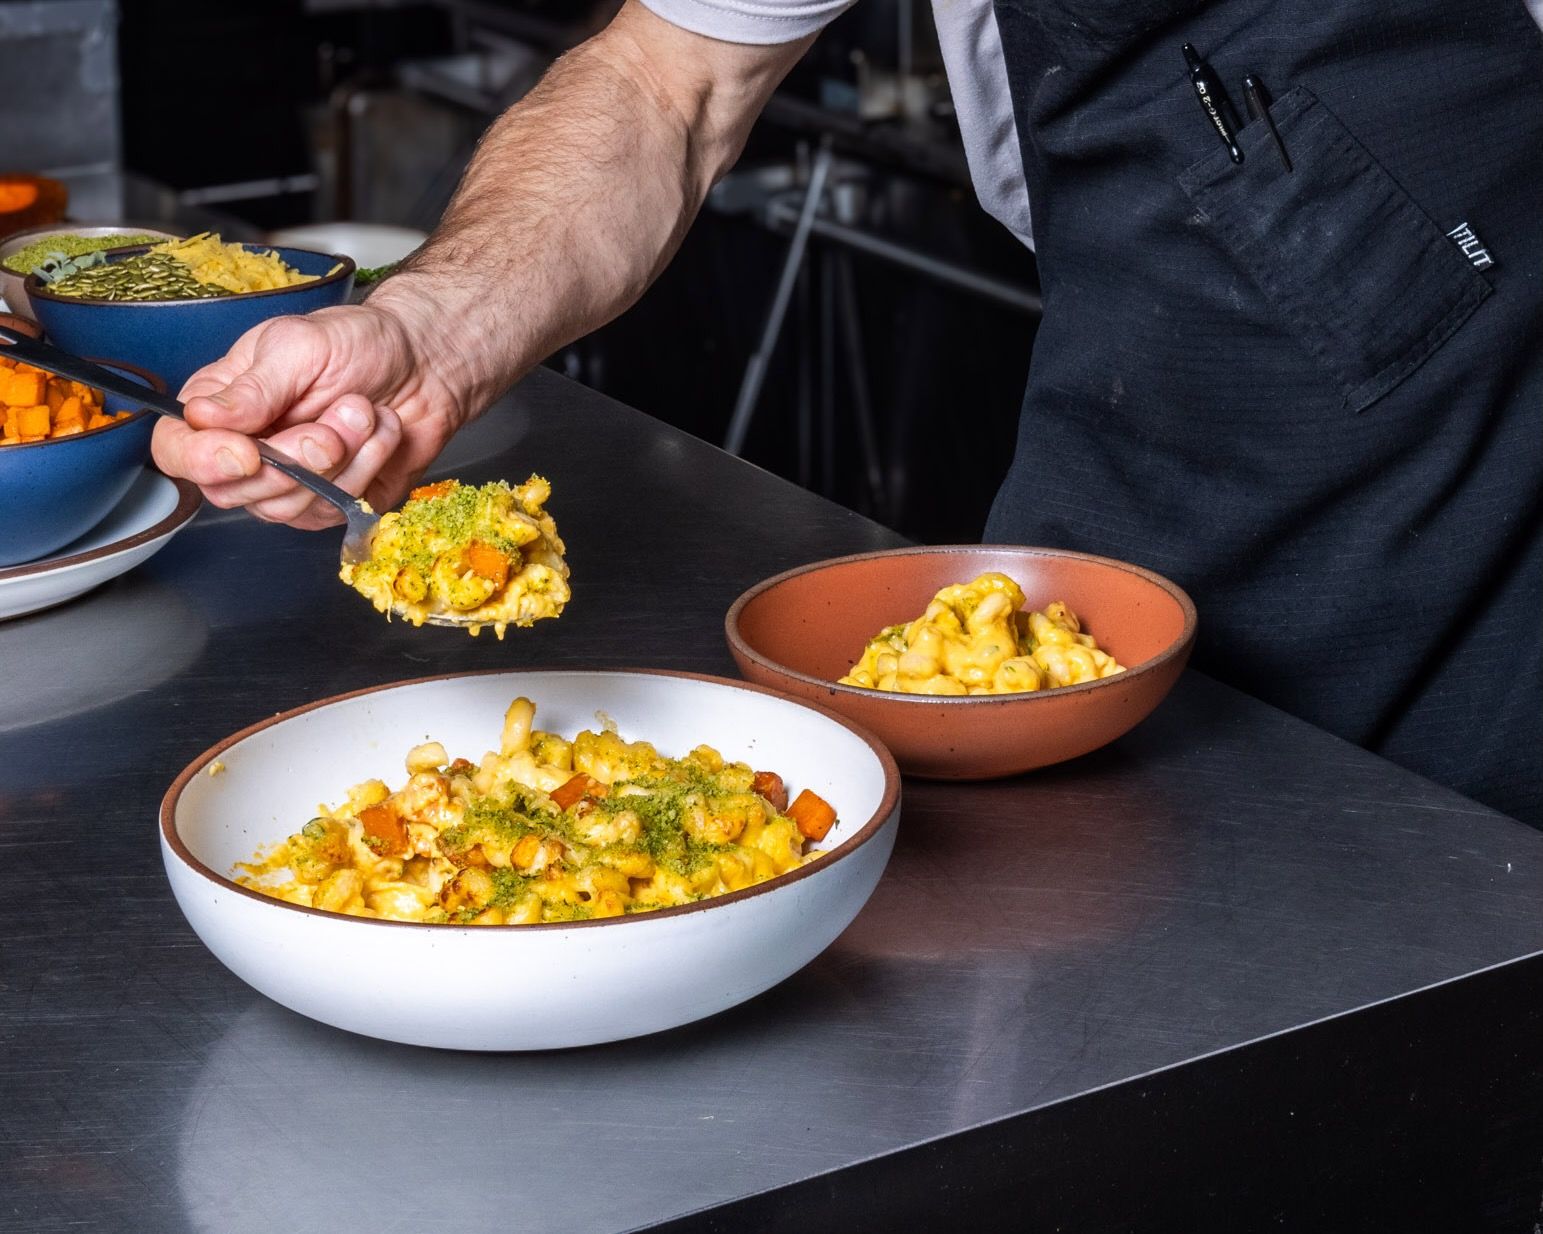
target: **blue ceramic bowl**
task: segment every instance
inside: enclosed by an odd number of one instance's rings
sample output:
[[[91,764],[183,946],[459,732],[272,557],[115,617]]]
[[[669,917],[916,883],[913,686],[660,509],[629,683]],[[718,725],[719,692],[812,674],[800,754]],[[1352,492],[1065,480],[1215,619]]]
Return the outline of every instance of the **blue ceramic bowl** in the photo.
[[[43,558],[82,536],[104,518],[121,501],[148,460],[156,413],[141,408],[135,415],[98,429],[45,441],[0,446],[0,568]],[[164,382],[146,371],[125,363],[97,360],[103,365],[153,389],[164,390]],[[134,403],[108,393],[103,400],[106,411],[134,410]]]
[[[316,281],[285,288],[192,300],[121,302],[61,296],[49,291],[36,275],[29,276],[25,285],[34,315],[54,343],[78,355],[109,355],[142,366],[162,376],[173,393],[178,392],[191,374],[224,355],[245,330],[272,317],[301,314],[347,302],[356,268],[351,258],[303,249],[279,247],[271,249],[300,273],[320,276]],[[147,252],[147,246],[117,250],[108,260],[118,261]],[[253,252],[270,251],[267,245],[245,245]]]

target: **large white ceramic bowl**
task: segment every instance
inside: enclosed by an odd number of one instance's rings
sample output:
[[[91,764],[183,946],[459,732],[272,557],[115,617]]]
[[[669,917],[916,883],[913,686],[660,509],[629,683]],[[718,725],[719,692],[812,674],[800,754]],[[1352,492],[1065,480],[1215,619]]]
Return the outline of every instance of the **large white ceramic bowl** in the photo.
[[[197,934],[223,964],[266,996],[308,1017],[366,1035],[405,1043],[469,1050],[522,1050],[579,1046],[647,1034],[712,1015],[764,991],[808,963],[841,933],[872,893],[891,853],[899,812],[899,774],[888,752],[863,731],[830,713],[742,683],[667,672],[534,671],[466,674],[389,685],[329,699],[276,716],[218,743],[186,768],[167,792],[160,814],[163,857],[176,899]],[[495,746],[507,704],[520,694],[536,702],[538,728],[568,734],[595,725],[597,711],[615,720],[624,737],[647,740],[674,757],[705,741],[730,758],[780,773],[793,793],[809,787],[835,806],[840,822],[821,845],[829,855],[778,878],[722,897],[634,916],[563,924],[465,927],[362,919],[295,906],[240,887],[228,877],[236,863],[291,833],[354,783],[373,777],[400,783],[406,750],[429,737],[473,761]]]

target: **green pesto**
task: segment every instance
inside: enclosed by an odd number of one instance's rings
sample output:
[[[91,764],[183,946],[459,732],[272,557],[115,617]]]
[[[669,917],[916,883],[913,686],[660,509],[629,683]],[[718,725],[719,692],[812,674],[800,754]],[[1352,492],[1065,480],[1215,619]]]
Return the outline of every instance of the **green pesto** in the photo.
[[[715,787],[710,776],[699,768],[681,766],[670,770],[680,772],[680,776],[651,776],[629,781],[632,785],[647,790],[646,795],[611,796],[597,803],[606,814],[614,814],[624,810],[632,810],[643,823],[639,846],[660,866],[682,876],[693,875],[713,860],[726,846],[701,842],[685,831],[686,798],[696,794],[706,796]]]
[[[484,495],[490,499],[494,493],[509,491],[506,483],[494,482],[480,487],[457,484],[443,495],[408,500],[398,513],[401,526],[440,534],[457,543],[463,543],[473,538],[478,522],[485,518]]]
[[[394,581],[402,568],[413,568],[427,583],[442,549],[435,542],[465,545],[477,539],[503,553],[515,563],[520,559],[520,544],[503,530],[503,516],[498,508],[513,490],[506,482],[498,481],[478,486],[458,484],[440,496],[409,499],[396,514],[397,526],[413,534],[394,540],[392,550],[386,557],[373,559],[360,566],[360,578]]]
[[[435,559],[435,553],[432,549],[420,545],[400,552],[397,561],[392,562],[389,568],[393,575],[402,568],[413,568],[427,581],[432,571]],[[369,566],[375,566],[376,562],[369,562]]]
[[[486,841],[498,848],[509,849],[526,835],[535,835],[543,839],[555,838],[572,843],[571,820],[554,806],[545,795],[519,785],[507,785],[500,798],[486,797],[474,800],[467,805],[460,823],[444,829],[440,834],[441,845],[447,853],[459,853]]]
[[[589,906],[582,904],[572,904],[559,901],[547,903],[544,910],[544,921],[573,921],[588,920],[593,917],[593,911]]]
[[[51,256],[75,257],[108,249],[160,243],[166,237],[127,233],[92,237],[71,233],[55,233],[37,240],[5,258],[3,263],[6,269],[18,274],[30,274]]]
[[[512,908],[528,896],[535,881],[534,877],[522,874],[512,869],[493,869],[492,876],[494,890],[491,898],[486,906],[504,909]]]

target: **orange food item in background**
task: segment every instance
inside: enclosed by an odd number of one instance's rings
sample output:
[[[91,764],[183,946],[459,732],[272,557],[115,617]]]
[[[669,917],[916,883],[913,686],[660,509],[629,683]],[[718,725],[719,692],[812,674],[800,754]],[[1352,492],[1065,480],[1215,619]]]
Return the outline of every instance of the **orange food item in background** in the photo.
[[[37,184],[28,182],[0,182],[0,213],[10,213],[31,207],[37,200],[39,194]]]
[[[0,354],[0,413],[4,414],[0,428],[0,446],[39,441],[71,435],[106,426],[129,416],[131,412],[107,413],[104,409],[101,392],[82,384],[9,359]]]
[[[61,181],[26,173],[0,174],[0,238],[28,228],[58,223],[63,219],[68,201],[68,189]]]

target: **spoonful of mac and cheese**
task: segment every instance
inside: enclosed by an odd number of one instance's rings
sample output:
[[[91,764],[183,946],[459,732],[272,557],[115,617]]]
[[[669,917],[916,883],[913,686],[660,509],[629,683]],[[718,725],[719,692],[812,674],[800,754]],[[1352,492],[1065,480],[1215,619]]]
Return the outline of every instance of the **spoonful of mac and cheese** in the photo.
[[[529,626],[539,619],[559,616],[570,596],[564,546],[551,515],[544,509],[552,488],[547,480],[535,475],[515,487],[501,481],[475,486],[448,479],[414,489],[401,509],[381,516],[364,555],[344,553],[339,577],[385,613],[398,615],[413,623],[465,627],[474,635],[489,625],[500,639],[508,626]]]

